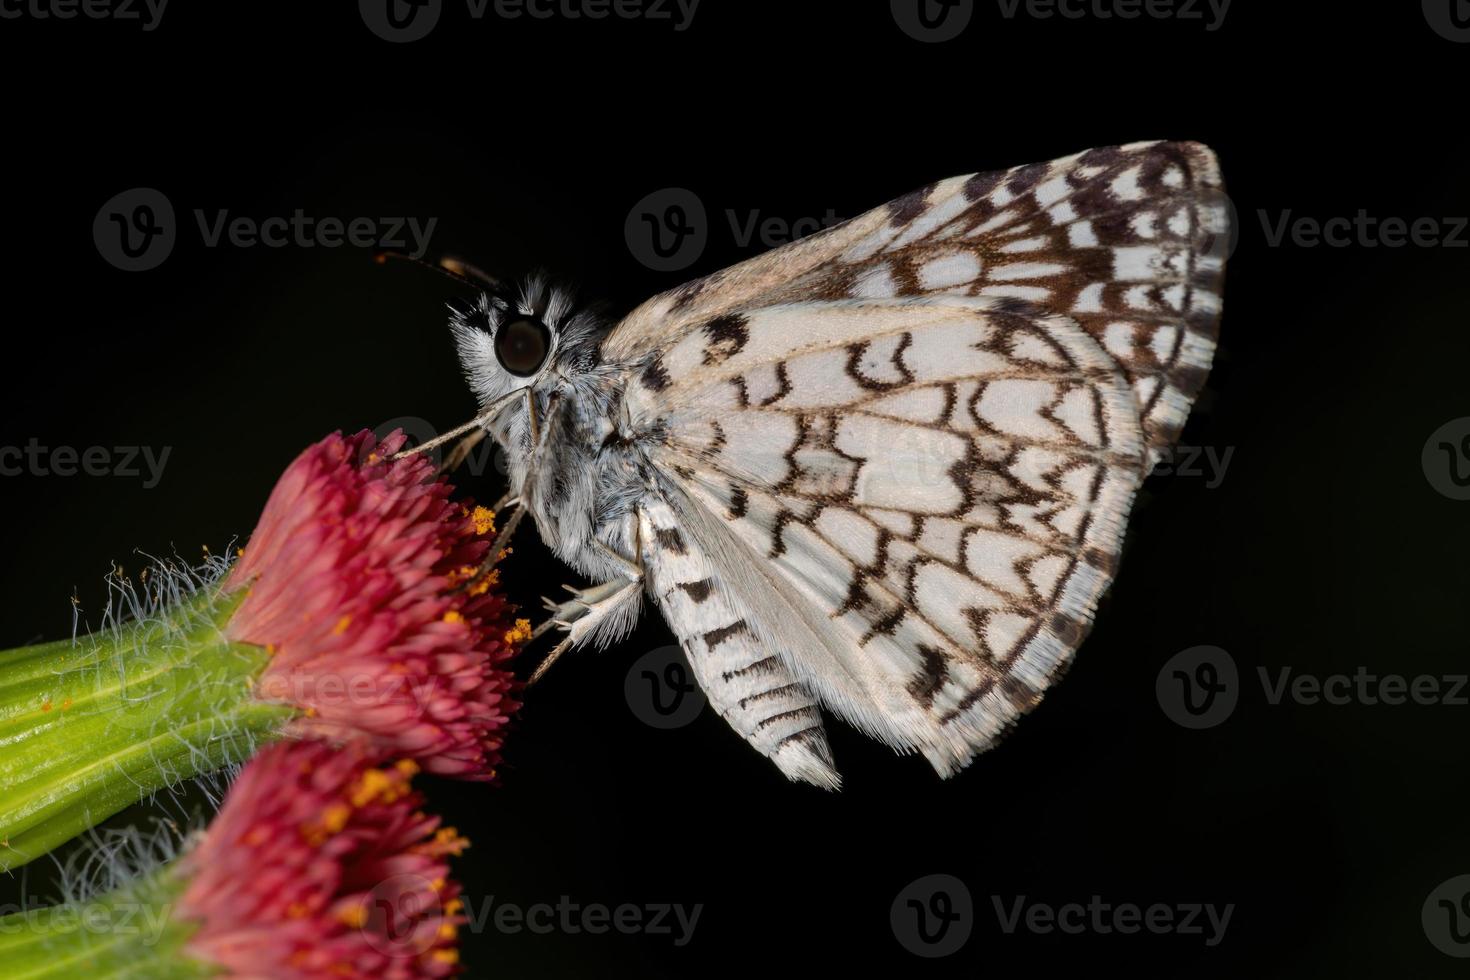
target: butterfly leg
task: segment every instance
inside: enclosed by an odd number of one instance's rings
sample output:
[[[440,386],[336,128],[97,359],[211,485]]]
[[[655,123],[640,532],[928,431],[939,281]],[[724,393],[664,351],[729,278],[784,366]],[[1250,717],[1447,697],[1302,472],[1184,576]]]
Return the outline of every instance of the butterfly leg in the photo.
[[[623,576],[586,588],[563,586],[575,597],[565,602],[557,603],[549,599],[543,600],[551,615],[532,634],[533,640],[554,628],[565,630],[568,634],[547,656],[532,674],[530,682],[538,680],[562,654],[572,647],[591,641],[598,646],[604,646],[627,633],[635,623],[641,602],[644,581],[641,561],[626,558],[600,542],[599,546],[621,572]]]
[[[487,436],[487,429],[477,428],[472,430],[458,441],[444,459],[440,469],[440,473],[453,473],[467,460],[474,450]]]

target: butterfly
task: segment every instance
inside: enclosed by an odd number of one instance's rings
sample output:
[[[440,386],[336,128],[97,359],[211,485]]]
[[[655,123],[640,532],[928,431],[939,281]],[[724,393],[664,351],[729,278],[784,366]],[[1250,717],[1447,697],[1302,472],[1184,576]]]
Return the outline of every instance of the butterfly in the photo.
[[[846,222],[652,298],[613,325],[537,277],[516,296],[488,290],[450,315],[459,357],[483,412],[474,422],[504,449],[513,496],[557,556],[594,583],[553,608],[552,621],[568,634],[558,648],[610,645],[632,630],[647,595],[673,630],[708,701],[734,730],[790,778],[834,789],[840,786],[823,719],[833,715],[901,752],[921,752],[942,777],[957,772],[1014,726],[1070,664],[1116,571],[1127,516],[1140,482],[1176,438],[1212,364],[1230,219],[1214,154],[1200,143],[1156,142],[1095,149],[1050,162],[942,180]]]

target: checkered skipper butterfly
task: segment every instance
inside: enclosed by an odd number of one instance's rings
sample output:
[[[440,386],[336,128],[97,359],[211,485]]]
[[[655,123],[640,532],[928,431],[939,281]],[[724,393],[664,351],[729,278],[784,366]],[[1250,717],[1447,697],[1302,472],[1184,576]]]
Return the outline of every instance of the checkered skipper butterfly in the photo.
[[[451,320],[466,374],[484,410],[477,421],[507,452],[513,494],[559,557],[596,583],[553,612],[570,645],[606,645],[631,631],[647,591],[675,633],[709,701],[735,730],[790,778],[838,787],[821,708],[902,752],[919,751],[947,777],[1001,737],[1067,667],[1114,575],[1125,525],[1137,486],[1176,437],[1212,362],[1228,221],[1215,155],[1199,143],[1143,143],[1092,150],[1056,161],[941,181],[855,219],[653,298],[611,328],[538,280],[517,297],[487,295]]]

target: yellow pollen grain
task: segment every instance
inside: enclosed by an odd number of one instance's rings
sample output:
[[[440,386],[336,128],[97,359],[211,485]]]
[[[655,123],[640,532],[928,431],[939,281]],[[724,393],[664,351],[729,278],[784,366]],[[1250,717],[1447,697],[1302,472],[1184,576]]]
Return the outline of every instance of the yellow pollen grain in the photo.
[[[437,930],[437,937],[443,940],[452,941],[457,937],[458,931],[455,925],[451,923],[442,923]]]
[[[365,771],[359,779],[358,783],[349,795],[349,799],[354,807],[363,807],[393,789],[394,781],[386,772],[376,767]]]
[[[492,532],[495,528],[495,512],[483,506],[476,506],[470,516],[477,535],[482,535]]]
[[[287,913],[288,917],[294,919],[299,919],[304,918],[309,914],[309,910],[303,903],[297,902],[292,902],[288,908]]]
[[[445,613],[442,618],[444,622],[454,624],[460,623],[464,622],[464,616],[457,611],[451,610]]]
[[[52,709],[52,702],[48,698],[41,706],[41,711],[44,713],[49,713]]]
[[[323,812],[321,822],[322,828],[333,834],[341,832],[347,824],[352,814],[352,808],[343,803],[335,803],[328,806]]]
[[[479,596],[485,594],[491,587],[499,584],[499,569],[494,569],[474,583],[467,591],[472,596]]]
[[[338,918],[341,923],[351,928],[360,928],[368,922],[368,912],[363,904],[342,909],[338,914]]]
[[[508,645],[512,645],[529,640],[532,634],[532,628],[528,619],[517,619],[512,629],[506,632],[505,641]]]
[[[63,700],[61,707],[63,711],[67,710],[72,706],[73,702],[71,698],[68,697]]]
[[[333,630],[333,634],[339,636],[345,633],[351,623],[351,617],[347,615],[343,615],[338,621]]]
[[[404,759],[395,762],[395,769],[400,773],[407,777],[411,777],[420,772],[420,768],[417,763],[409,759]]]
[[[455,898],[446,903],[444,907],[445,914],[450,915],[454,915],[463,910],[464,904],[461,899]]]
[[[458,951],[453,949],[438,949],[433,952],[432,956],[436,961],[446,964],[456,964],[459,959]]]

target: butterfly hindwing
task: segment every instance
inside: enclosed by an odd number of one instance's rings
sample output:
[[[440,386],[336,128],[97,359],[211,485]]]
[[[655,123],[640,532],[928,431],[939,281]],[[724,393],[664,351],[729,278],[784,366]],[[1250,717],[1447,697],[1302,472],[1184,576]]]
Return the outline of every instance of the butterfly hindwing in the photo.
[[[1132,391],[1112,359],[1071,320],[1014,311],[1008,303],[976,297],[792,303],[725,317],[673,344],[629,391],[629,408],[663,438],[652,450],[678,532],[703,554],[739,609],[746,632],[833,711],[899,749],[922,751],[942,774],[959,769],[1037,700],[1086,634],[1097,599],[1111,579],[1129,506],[1144,468],[1144,448]],[[664,610],[680,637],[692,632],[688,611],[669,603]]]

